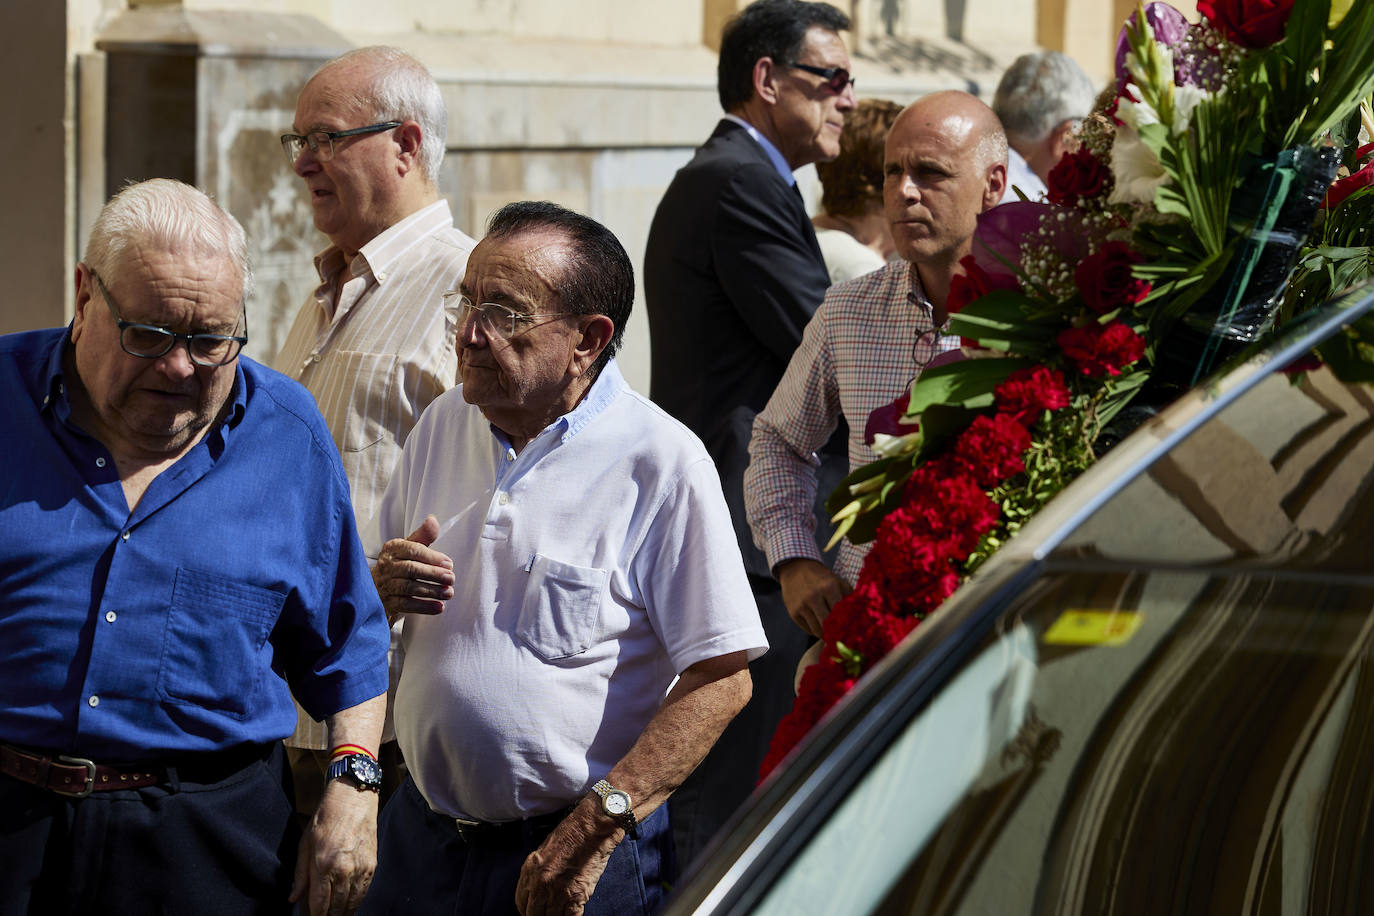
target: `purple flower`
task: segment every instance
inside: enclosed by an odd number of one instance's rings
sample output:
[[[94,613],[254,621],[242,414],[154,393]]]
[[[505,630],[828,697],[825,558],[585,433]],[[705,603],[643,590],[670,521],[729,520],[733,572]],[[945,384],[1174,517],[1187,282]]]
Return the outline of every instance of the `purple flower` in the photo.
[[[1146,19],[1156,41],[1168,47],[1173,48],[1183,42],[1189,33],[1190,25],[1184,16],[1169,4],[1161,2],[1152,2],[1145,6]],[[1133,12],[1119,34],[1116,52],[1115,65],[1118,86],[1123,85],[1129,78],[1125,63],[1130,48],[1127,36],[1128,30],[1137,21],[1137,13]]]

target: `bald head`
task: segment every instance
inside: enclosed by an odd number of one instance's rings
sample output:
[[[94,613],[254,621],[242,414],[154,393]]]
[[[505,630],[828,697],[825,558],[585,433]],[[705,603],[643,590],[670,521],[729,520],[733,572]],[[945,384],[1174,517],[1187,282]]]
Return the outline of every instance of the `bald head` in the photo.
[[[889,131],[885,156],[884,202],[899,256],[918,265],[951,269],[970,248],[978,215],[1000,202],[1006,186],[1007,140],[1001,126],[992,109],[972,95],[957,91],[944,91],[925,96],[905,109]]]
[[[925,96],[908,106],[899,117],[892,129],[894,136],[905,124],[914,129],[935,131],[950,142],[967,149],[974,157],[979,169],[985,169],[999,163],[1005,167],[1008,159],[1008,142],[1000,121],[990,107],[971,94],[956,90],[946,90]]]

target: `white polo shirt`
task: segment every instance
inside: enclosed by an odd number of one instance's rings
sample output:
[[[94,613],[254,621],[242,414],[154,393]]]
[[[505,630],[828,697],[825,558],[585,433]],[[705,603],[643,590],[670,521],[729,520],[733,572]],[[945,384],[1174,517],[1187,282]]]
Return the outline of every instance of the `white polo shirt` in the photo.
[[[399,465],[363,542],[374,559],[386,539],[408,536],[431,513],[440,519],[441,533],[433,546],[455,561],[455,596],[438,616],[410,615],[404,629],[405,661],[395,706],[397,737],[418,787],[435,811],[490,821],[518,819],[559,809],[577,800],[627,752],[657,710],[676,675],[694,663],[744,649],[755,658],[768,647],[737,548],[716,470],[700,442],[685,427],[627,386],[612,360],[577,408],[545,429],[518,454],[456,387],[434,401],[407,440]]]

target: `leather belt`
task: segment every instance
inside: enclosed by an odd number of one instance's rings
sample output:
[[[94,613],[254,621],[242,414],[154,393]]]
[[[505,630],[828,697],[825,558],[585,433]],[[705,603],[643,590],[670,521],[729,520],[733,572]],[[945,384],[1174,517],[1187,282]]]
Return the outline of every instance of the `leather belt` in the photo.
[[[218,782],[257,760],[266,759],[268,746],[248,745],[235,750],[188,757],[178,763],[154,762],[116,766],[98,764],[90,759],[67,755],[50,755],[0,744],[0,772],[22,782],[73,798],[83,798],[94,792],[136,789],[169,782],[169,770],[176,770],[180,780],[205,784]]]
[[[140,788],[157,784],[165,779],[165,771],[144,768],[122,768],[100,765],[88,759],[63,755],[52,756],[26,752],[8,745],[0,745],[0,772],[26,783],[71,797],[84,798],[93,792]]]
[[[522,841],[541,842],[573,810],[571,806],[558,811],[521,820],[502,822],[486,822],[457,818],[453,819],[461,838],[470,846],[518,846]]]

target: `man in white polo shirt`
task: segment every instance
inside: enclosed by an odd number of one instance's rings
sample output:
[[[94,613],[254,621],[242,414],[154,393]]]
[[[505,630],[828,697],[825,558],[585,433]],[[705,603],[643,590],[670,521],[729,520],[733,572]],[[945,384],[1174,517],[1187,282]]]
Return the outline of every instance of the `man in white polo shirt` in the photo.
[[[613,359],[634,296],[633,267],[616,237],[596,222],[551,204],[522,202],[501,209],[469,260],[458,300],[464,313],[458,335],[461,386],[436,400],[409,438],[365,545],[378,559],[374,575],[390,617],[406,613],[405,664],[396,699],[395,725],[412,774],[386,809],[380,826],[379,867],[363,911],[369,913],[529,912],[646,913],[657,909],[671,875],[671,835],[663,802],[691,771],[751,694],[747,661],[767,649],[714,466],[698,439],[625,383]]]

